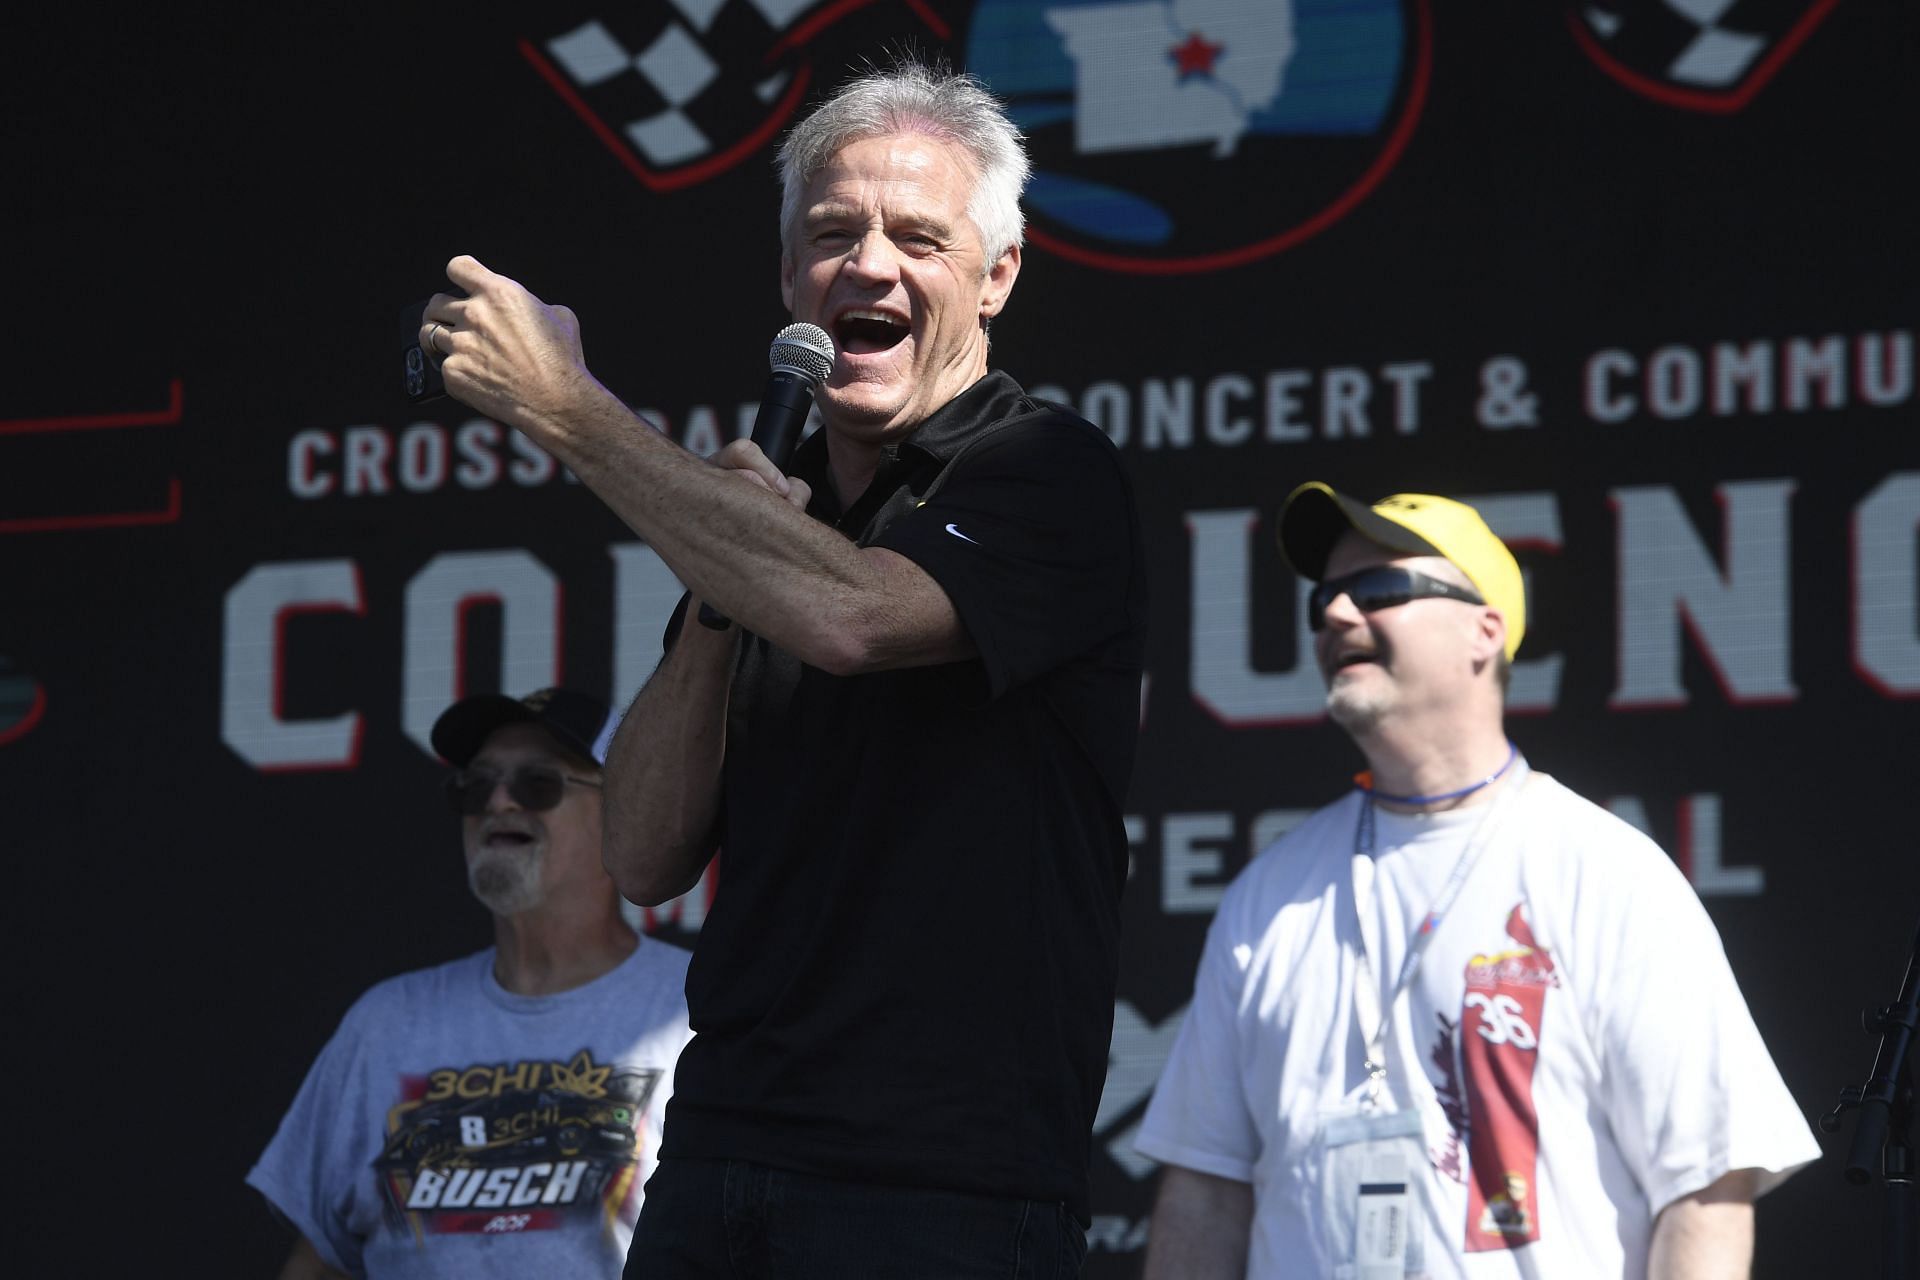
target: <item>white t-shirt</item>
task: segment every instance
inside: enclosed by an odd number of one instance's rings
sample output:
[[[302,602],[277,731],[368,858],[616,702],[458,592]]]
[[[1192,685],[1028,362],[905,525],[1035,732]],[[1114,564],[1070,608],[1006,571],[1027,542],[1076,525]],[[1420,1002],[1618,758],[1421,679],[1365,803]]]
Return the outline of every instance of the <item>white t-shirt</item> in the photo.
[[[688,952],[644,938],[631,957],[589,984],[548,996],[509,993],[493,976],[494,949],[381,982],[358,999],[312,1067],[281,1127],[246,1179],[284,1213],[331,1267],[371,1277],[619,1276],[647,1181],[653,1171],[676,1058],[690,1036],[684,990]]]
[[[1737,1168],[1764,1169],[1763,1191],[1820,1152],[1759,1037],[1707,913],[1672,861],[1640,832],[1538,773],[1513,796],[1458,899],[1437,928],[1407,994],[1388,1010],[1387,1079],[1394,1107],[1418,1111],[1428,1156],[1424,1169],[1424,1266],[1432,1277],[1643,1277],[1653,1220],[1662,1207]],[[1190,1008],[1143,1124],[1137,1149],[1160,1161],[1254,1185],[1250,1278],[1333,1274],[1321,1220],[1318,1138],[1323,1116],[1365,1082],[1365,1050],[1352,995],[1360,975],[1371,972],[1384,1008],[1412,936],[1439,895],[1487,804],[1437,815],[1378,814],[1372,859],[1356,854],[1359,793],[1320,810],[1262,854],[1231,885],[1209,932]]]

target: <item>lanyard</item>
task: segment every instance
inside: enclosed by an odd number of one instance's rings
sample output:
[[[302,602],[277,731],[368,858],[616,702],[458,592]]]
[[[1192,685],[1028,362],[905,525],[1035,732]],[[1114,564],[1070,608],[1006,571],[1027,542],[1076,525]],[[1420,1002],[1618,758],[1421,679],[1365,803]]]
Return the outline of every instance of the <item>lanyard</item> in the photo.
[[[1525,759],[1515,760],[1511,777],[1498,793],[1475,826],[1438,898],[1425,914],[1410,940],[1385,1009],[1391,1010],[1411,986],[1423,956],[1444,917],[1454,905],[1467,880],[1530,773]],[[1354,905],[1358,967],[1354,991],[1355,1012],[1366,1043],[1366,1068],[1369,1078],[1369,1098],[1376,1098],[1385,1075],[1385,1047],[1387,1024],[1365,943],[1356,894]],[[1371,856],[1373,852],[1374,818],[1372,797],[1364,797],[1355,837],[1355,854]]]

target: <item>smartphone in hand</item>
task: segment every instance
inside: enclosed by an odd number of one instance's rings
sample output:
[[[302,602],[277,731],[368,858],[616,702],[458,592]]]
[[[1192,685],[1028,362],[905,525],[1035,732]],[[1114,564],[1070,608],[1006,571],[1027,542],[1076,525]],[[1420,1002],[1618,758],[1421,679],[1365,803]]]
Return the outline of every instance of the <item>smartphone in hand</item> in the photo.
[[[446,392],[438,361],[420,346],[420,330],[424,322],[424,313],[430,299],[424,298],[401,309],[400,320],[403,387],[408,398],[416,404],[444,397]]]

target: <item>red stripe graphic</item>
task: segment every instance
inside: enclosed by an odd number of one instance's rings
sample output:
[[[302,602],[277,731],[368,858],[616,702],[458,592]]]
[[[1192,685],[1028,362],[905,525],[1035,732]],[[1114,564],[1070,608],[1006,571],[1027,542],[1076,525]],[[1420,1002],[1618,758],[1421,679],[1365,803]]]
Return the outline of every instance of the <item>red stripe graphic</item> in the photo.
[[[170,379],[166,408],[157,409],[36,418],[0,419],[0,437],[114,429],[178,426],[183,421],[184,395],[182,378]],[[168,478],[166,497],[161,507],[141,510],[27,517],[0,518],[0,534],[51,532],[173,524],[180,519],[182,507],[182,484],[176,475]]]
[[[1469,1252],[1509,1249],[1541,1238],[1537,1176],[1539,1124],[1531,1092],[1546,989],[1556,981],[1551,955],[1537,946],[1517,904],[1505,926],[1518,947],[1491,955],[1476,955],[1467,964],[1460,1033],[1469,1121],[1469,1198],[1464,1247]]]
[[[80,515],[0,519],[0,534],[79,530],[107,528],[172,524],[180,519],[182,511],[182,487],[178,476],[169,478],[167,496],[163,506],[157,509]]]
[[[165,409],[26,419],[0,419],[0,435],[52,433],[85,430],[177,425],[182,421],[184,396],[182,379],[176,377],[170,380],[168,404]]]

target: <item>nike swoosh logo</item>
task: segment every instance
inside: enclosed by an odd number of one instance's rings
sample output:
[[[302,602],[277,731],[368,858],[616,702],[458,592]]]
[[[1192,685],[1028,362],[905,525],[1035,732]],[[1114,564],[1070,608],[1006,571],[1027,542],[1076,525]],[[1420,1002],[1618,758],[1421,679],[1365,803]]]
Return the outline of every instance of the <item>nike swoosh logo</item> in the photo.
[[[976,540],[961,532],[954,523],[949,523],[945,525],[945,531],[952,535],[975,545],[981,545]]]

